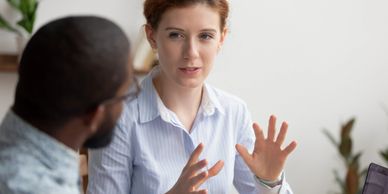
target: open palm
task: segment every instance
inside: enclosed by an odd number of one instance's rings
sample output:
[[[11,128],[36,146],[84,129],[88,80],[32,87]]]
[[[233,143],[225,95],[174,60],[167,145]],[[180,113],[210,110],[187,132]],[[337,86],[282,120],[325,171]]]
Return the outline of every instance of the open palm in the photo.
[[[277,179],[284,168],[285,162],[288,156],[296,147],[296,142],[292,141],[288,146],[283,149],[281,147],[285,139],[288,127],[288,124],[285,122],[282,123],[279,133],[275,140],[276,126],[276,117],[272,115],[269,120],[268,133],[267,138],[264,137],[263,131],[257,123],[253,123],[253,127],[256,138],[254,149],[251,155],[248,151],[247,148],[237,143],[236,148],[239,153],[252,172],[258,177],[265,180],[272,181]]]

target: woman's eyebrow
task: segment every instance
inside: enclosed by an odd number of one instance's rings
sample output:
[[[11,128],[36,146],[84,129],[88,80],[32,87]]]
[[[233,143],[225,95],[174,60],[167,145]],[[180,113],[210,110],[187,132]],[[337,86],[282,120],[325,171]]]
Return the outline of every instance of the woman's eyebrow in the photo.
[[[172,30],[184,32],[186,30],[176,27],[167,27],[166,26],[165,31],[170,31]],[[210,32],[217,33],[217,30],[216,30],[212,28],[206,28],[199,31],[202,32]]]
[[[202,29],[201,32],[212,32],[217,33],[217,30],[210,28],[205,28],[207,29]]]
[[[180,31],[185,31],[183,29],[175,27],[167,27],[166,26],[165,31],[175,30]]]

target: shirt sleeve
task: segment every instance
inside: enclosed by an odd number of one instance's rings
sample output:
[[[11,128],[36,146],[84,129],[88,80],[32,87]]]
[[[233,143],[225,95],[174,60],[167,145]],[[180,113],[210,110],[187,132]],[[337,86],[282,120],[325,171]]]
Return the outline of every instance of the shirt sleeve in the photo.
[[[282,182],[281,185],[278,185],[272,188],[262,183],[260,180],[256,179],[254,175],[249,168],[245,163],[242,157],[241,157],[236,150],[235,160],[234,173],[234,178],[233,183],[237,191],[241,194],[293,194],[292,190],[288,184],[285,179],[284,173],[283,172],[281,178]],[[237,113],[240,116],[236,117],[240,119],[237,120],[238,123],[237,128],[239,129],[237,139],[237,143],[243,145],[248,149],[250,153],[253,151],[255,139],[254,132],[252,126],[252,122],[251,117],[246,105],[244,104]]]
[[[87,193],[90,194],[105,194],[109,193],[120,194],[129,194],[131,189],[131,177],[133,169],[132,166],[132,159],[129,130],[124,122],[119,121],[119,122],[116,126],[113,139],[111,143],[108,147],[101,149],[89,151],[89,175]],[[126,115],[122,114],[122,119]]]

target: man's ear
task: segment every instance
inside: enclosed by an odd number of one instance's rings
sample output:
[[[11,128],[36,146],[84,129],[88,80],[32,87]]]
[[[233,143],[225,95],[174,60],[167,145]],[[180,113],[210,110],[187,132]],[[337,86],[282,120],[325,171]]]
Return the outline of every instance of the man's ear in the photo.
[[[155,39],[155,34],[154,29],[150,26],[152,25],[146,24],[145,27],[145,31],[147,39],[149,43],[152,48],[153,49],[157,49],[157,45]]]
[[[105,107],[104,105],[98,105],[96,108],[88,113],[87,114],[84,120],[84,123],[86,127],[89,131],[87,131],[91,134],[92,134],[96,133],[101,123],[103,122],[106,108]]]

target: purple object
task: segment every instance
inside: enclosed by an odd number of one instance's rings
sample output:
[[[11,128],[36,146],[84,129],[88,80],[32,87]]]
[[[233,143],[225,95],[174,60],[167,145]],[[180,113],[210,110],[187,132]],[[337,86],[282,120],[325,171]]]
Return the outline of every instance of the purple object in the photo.
[[[388,194],[388,168],[378,165],[372,162],[369,166],[362,194]]]

